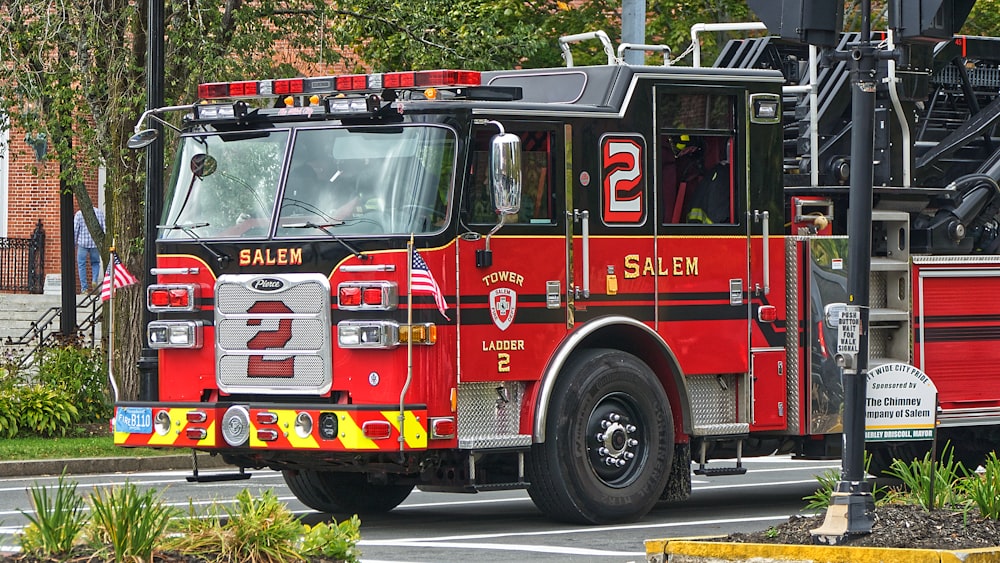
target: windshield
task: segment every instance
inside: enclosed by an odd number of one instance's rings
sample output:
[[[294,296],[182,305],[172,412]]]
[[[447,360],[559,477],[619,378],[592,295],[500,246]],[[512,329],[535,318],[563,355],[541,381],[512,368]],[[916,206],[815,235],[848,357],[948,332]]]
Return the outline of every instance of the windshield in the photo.
[[[253,236],[264,236],[268,233],[279,183],[282,162],[289,135],[288,131],[255,131],[251,133],[203,134],[182,137],[166,202],[161,233],[161,238],[215,238]]]
[[[428,233],[440,230],[446,220],[455,159],[455,134],[449,129],[437,126],[415,125],[411,126],[299,129],[295,134],[288,177],[280,206],[277,236],[309,236]]]

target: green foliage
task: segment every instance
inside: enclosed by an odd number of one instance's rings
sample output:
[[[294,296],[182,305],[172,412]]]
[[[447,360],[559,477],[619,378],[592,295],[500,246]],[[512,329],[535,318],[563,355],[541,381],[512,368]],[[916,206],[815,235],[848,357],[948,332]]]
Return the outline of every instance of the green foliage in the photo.
[[[86,523],[89,515],[83,510],[84,500],[77,492],[77,482],[65,481],[65,475],[61,475],[57,482],[54,496],[50,497],[47,488],[34,484],[28,489],[34,513],[20,512],[29,521],[18,541],[23,552],[41,558],[58,558],[68,556]]]
[[[802,498],[807,502],[806,509],[818,511],[825,510],[830,504],[832,495],[840,478],[840,472],[833,469],[827,469],[822,473],[815,476],[820,485],[815,492]]]
[[[39,384],[30,384],[15,387],[9,391],[0,392],[0,412],[8,411],[17,415],[14,421],[15,427],[11,436],[22,430],[42,436],[63,436],[79,419],[79,412],[74,404],[74,398],[62,389],[49,388]]]
[[[959,489],[968,502],[978,508],[982,516],[995,520],[1000,519],[1000,460],[995,452],[990,452],[983,469],[982,473],[973,473],[960,482]]]
[[[894,460],[886,473],[901,480],[909,493],[903,498],[926,509],[934,509],[949,506],[957,506],[961,502],[959,481],[969,474],[962,463],[954,459],[954,449],[947,443],[941,453],[940,459],[935,462],[931,460],[931,452],[926,453],[923,459],[914,459],[908,463],[898,459]],[[931,483],[933,483],[933,499],[931,495]]]
[[[0,388],[0,439],[7,439],[15,437],[19,431],[19,411],[14,396],[16,392],[14,388],[4,386]]]
[[[306,531],[302,546],[303,555],[312,556],[321,555],[325,557],[349,563],[358,563],[361,554],[357,547],[357,543],[360,539],[360,518],[355,514],[350,519],[342,521],[338,524],[329,525],[323,522],[311,527],[306,526]]]
[[[226,527],[231,534],[232,543],[223,547],[220,560],[235,563],[245,561],[278,562],[295,560],[301,558],[295,546],[301,535],[302,525],[271,490],[264,490],[259,499],[254,497],[245,489],[236,496],[236,508],[229,511]]]
[[[98,349],[73,346],[41,348],[38,353],[38,382],[51,388],[60,389],[73,398],[73,402],[79,412],[79,421],[84,422],[97,422],[107,420],[111,415],[110,397],[108,391],[108,380],[102,351]]]
[[[227,533],[221,522],[218,504],[209,506],[206,513],[200,515],[196,510],[193,503],[189,502],[187,514],[175,520],[170,526],[170,535],[164,540],[164,548],[201,557],[209,557],[220,552],[228,540]]]
[[[178,527],[181,534],[172,538],[167,544],[171,548],[224,563],[241,563],[247,561],[266,563],[278,563],[303,559],[298,546],[305,528],[271,490],[264,490],[259,499],[253,497],[245,488],[236,496],[236,507],[228,509],[226,522],[220,526],[217,514],[203,520],[192,512],[188,518],[182,520]]]
[[[153,551],[161,541],[171,519],[176,514],[176,510],[164,504],[155,491],[150,489],[142,492],[131,482],[121,487],[96,490],[89,498],[92,515],[89,528],[91,542],[102,552],[112,556],[114,561],[122,561],[138,559],[150,561]]]
[[[821,474],[815,476],[820,485],[815,492],[804,497],[803,500],[807,501],[806,509],[809,510],[821,511],[827,509],[831,502],[833,494],[840,480],[841,476],[840,472],[832,469],[827,469]],[[886,488],[879,486],[873,486],[872,494],[875,498],[877,504],[887,493]],[[871,457],[869,453],[865,452],[864,460],[866,473],[870,470]]]

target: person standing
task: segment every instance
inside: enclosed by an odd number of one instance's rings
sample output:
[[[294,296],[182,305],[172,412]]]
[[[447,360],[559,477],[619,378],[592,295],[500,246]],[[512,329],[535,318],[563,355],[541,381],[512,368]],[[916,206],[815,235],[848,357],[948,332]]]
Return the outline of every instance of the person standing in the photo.
[[[86,293],[93,287],[99,286],[101,282],[100,253],[96,243],[87,227],[81,210],[77,210],[74,217],[74,239],[77,246],[77,262],[81,292]],[[102,231],[106,230],[105,216],[102,210],[95,207],[94,211]],[[90,283],[88,285],[87,264],[89,260],[91,271]]]

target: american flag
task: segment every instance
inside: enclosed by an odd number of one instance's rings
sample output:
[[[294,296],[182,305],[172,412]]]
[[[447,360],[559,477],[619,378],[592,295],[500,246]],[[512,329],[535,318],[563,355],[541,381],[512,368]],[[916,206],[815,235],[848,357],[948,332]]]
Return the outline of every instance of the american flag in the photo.
[[[114,289],[120,288],[137,283],[138,279],[129,272],[121,261],[116,252],[112,250],[110,253],[110,263],[107,269],[102,283],[101,296],[102,301],[106,301],[111,298],[113,283]]]
[[[438,285],[430,271],[428,266],[416,249],[412,249],[410,291],[415,294],[433,295],[439,312],[447,319],[450,320],[446,313],[448,307],[445,299]]]

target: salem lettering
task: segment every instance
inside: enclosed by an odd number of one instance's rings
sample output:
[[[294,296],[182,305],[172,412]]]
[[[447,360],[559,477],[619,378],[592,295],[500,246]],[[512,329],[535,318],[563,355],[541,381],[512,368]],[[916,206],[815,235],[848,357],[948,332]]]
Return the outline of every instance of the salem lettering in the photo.
[[[302,264],[302,248],[280,248],[278,249],[241,249],[239,255],[239,266],[275,266],[298,265]]]
[[[693,256],[655,257],[642,257],[636,253],[624,256],[624,278],[629,279],[652,275],[665,276],[699,276],[699,257]]]

